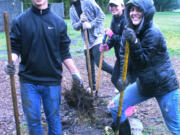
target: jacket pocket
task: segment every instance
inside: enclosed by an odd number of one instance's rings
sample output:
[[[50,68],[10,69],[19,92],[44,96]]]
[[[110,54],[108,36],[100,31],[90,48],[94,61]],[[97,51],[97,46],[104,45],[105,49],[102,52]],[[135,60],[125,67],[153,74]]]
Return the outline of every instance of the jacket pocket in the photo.
[[[139,82],[142,89],[141,91],[144,93],[149,94],[147,93],[151,94],[154,93],[155,89],[157,88],[157,84],[156,75],[154,70],[150,70],[152,71],[142,72],[140,72],[138,76]]]

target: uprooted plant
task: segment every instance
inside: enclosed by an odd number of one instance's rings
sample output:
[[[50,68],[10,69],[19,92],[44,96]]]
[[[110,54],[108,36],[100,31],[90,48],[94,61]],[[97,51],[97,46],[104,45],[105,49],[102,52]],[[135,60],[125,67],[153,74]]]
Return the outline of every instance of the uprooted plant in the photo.
[[[94,99],[92,95],[82,86],[78,86],[76,82],[73,82],[73,84],[71,90],[65,89],[64,95],[65,99],[66,100],[68,105],[76,109],[81,113],[85,113],[91,116],[94,111]]]

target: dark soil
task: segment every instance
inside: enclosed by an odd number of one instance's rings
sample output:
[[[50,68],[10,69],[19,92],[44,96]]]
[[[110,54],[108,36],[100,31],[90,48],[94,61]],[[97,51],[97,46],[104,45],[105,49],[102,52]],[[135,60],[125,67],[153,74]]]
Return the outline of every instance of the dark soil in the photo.
[[[66,135],[104,135],[104,126],[109,125],[112,121],[111,117],[107,109],[107,105],[110,100],[116,95],[114,91],[114,87],[110,80],[111,76],[107,73],[103,71],[101,74],[101,78],[99,91],[98,95],[101,97],[94,101],[96,103],[93,107],[94,111],[92,116],[87,115],[78,111],[72,107],[69,107],[64,99],[64,96],[61,96],[61,113],[63,134]],[[6,60],[0,60],[0,88],[1,86],[0,95],[0,107],[1,111],[0,116],[0,135],[12,135],[15,130],[15,126],[13,110],[12,102],[10,85],[9,78],[4,72],[4,65],[6,64]],[[170,135],[166,127],[156,100],[154,98],[137,105],[136,110],[132,117],[140,119],[143,124],[145,132],[150,135]],[[84,56],[77,56],[73,58],[75,63],[79,70],[84,82],[83,81],[85,90],[88,86],[88,82],[87,73],[85,66],[85,61]],[[64,66],[62,86],[62,95],[65,90],[70,90],[72,86],[72,80],[70,74]],[[25,121],[24,116],[22,110],[20,97],[19,88],[18,76],[15,75],[17,94],[19,112],[19,116],[21,124],[22,124],[21,129],[24,130],[24,125]],[[179,81],[180,79],[180,58],[172,58],[172,62],[176,71]],[[114,58],[106,55],[105,60],[112,65],[114,64]],[[22,133],[24,135],[27,133]],[[44,117],[43,120],[44,123]]]

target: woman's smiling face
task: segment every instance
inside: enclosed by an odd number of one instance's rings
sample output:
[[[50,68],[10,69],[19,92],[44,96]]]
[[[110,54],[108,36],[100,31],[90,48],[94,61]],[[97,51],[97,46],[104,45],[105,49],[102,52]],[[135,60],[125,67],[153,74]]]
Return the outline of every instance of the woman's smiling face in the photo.
[[[110,3],[109,6],[110,12],[111,10],[112,15],[120,15],[120,17],[123,13],[124,7],[123,5],[117,5]]]
[[[130,9],[129,15],[133,25],[137,26],[138,25],[141,23],[143,17],[143,13],[141,9],[135,6],[131,6]]]

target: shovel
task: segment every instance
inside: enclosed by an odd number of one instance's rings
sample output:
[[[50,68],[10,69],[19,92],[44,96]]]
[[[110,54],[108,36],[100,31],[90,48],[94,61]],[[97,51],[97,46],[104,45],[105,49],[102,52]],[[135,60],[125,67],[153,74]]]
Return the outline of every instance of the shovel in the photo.
[[[127,74],[128,63],[129,53],[129,43],[130,42],[126,41],[125,56],[124,60],[123,69],[122,79],[123,83],[125,83]],[[124,94],[124,90],[122,90],[120,94],[119,105],[118,111],[118,115],[116,123],[116,128],[115,135],[119,135],[119,129],[120,121],[122,110],[123,98]]]
[[[16,94],[15,85],[14,75],[10,75],[11,90],[13,105],[14,111],[14,115],[16,126],[16,131],[17,135],[20,135],[20,127],[19,120],[18,115],[19,117],[17,103],[17,98]],[[10,32],[9,28],[9,24],[8,15],[7,13],[4,13],[4,22],[6,37],[7,46],[8,56],[8,60],[9,64],[12,64],[12,57],[11,52],[10,37],[9,32]]]

